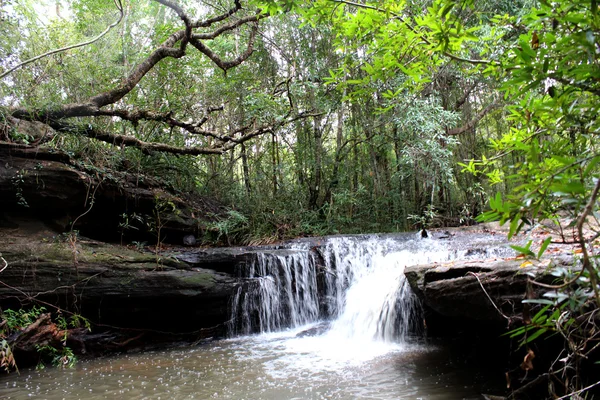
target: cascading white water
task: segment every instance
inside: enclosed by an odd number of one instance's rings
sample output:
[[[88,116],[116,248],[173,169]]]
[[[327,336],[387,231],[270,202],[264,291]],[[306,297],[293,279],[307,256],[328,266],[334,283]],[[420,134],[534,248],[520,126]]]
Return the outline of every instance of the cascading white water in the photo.
[[[327,238],[322,245],[310,250],[309,245],[300,243],[285,251],[270,251],[258,254],[254,262],[245,267],[241,273],[243,280],[232,300],[230,335],[271,332],[296,327],[323,320],[332,321],[327,335],[343,340],[401,342],[412,332],[418,331],[421,325],[418,302],[408,286],[403,273],[406,266],[448,261],[457,258],[468,258],[469,250],[452,249],[450,241],[423,239],[416,235],[403,235],[384,238],[357,236]]]
[[[460,368],[448,362],[447,354],[422,343],[403,343],[402,339],[421,323],[417,318],[415,301],[403,275],[404,267],[413,264],[449,261],[458,258],[506,256],[505,248],[494,247],[490,237],[443,240],[421,239],[411,235],[397,235],[389,237],[361,237],[329,238],[313,249],[314,242],[297,243],[290,250],[265,250],[240,270],[240,284],[232,302],[232,334],[237,337],[171,351],[135,354],[83,362],[79,368],[23,372],[20,381],[0,380],[0,397],[17,398],[40,397],[50,399],[73,398],[156,398],[183,399],[199,398],[229,400],[250,399],[265,400],[278,399],[335,400],[362,399],[433,399],[480,398],[481,391],[473,377],[481,374],[480,365],[476,371]],[[328,320],[330,324],[320,324],[319,320]],[[262,332],[259,336],[244,334]]]
[[[417,308],[416,301],[405,281],[403,272],[404,268],[395,254],[373,256],[371,260],[369,267],[364,267],[354,274],[354,279],[345,293],[345,302],[339,316],[332,323],[331,332],[349,339],[371,340],[375,339],[387,341],[400,340],[404,338],[415,325],[415,320]]]
[[[455,252],[450,252],[446,243],[421,238],[415,235],[409,235],[400,240],[391,238],[383,239],[375,237],[365,240],[358,237],[343,237],[329,239],[325,249],[325,258],[326,268],[336,272],[327,275],[325,289],[328,309],[334,319],[329,333],[341,338],[359,340],[363,342],[371,340],[394,341],[402,341],[412,332],[418,331],[422,325],[419,319],[419,305],[404,276],[405,266],[445,261],[456,256]]]
[[[284,328],[302,325],[316,320],[319,315],[315,264],[314,259],[308,251],[302,251],[266,252],[257,254],[255,259],[240,272],[245,281],[237,287],[236,292],[232,300],[231,320],[229,329],[231,334],[247,334],[255,332],[271,332],[280,330]]]

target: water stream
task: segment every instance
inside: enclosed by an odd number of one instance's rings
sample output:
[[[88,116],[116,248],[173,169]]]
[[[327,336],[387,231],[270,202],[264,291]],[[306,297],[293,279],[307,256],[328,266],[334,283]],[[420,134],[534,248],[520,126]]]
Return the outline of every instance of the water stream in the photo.
[[[456,245],[453,241],[423,240],[413,235],[397,237],[348,237],[330,238],[315,250],[309,242],[300,242],[285,250],[273,250],[259,254],[254,261],[240,268],[240,284],[232,297],[230,329],[231,338],[194,347],[84,361],[72,369],[31,370],[0,379],[0,397],[14,399],[34,398],[56,399],[298,399],[477,399],[481,393],[484,371],[457,367],[442,347],[425,344],[417,336],[421,327],[418,304],[405,281],[403,270],[408,265],[437,262],[469,257],[474,243]],[[485,250],[489,254],[505,251],[499,247]]]

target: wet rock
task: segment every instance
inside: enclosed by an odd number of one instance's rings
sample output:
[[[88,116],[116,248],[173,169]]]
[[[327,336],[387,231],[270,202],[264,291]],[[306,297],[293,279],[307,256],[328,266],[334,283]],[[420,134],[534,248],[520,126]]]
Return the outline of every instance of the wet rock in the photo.
[[[412,266],[405,268],[405,274],[412,289],[425,305],[441,316],[476,321],[511,323],[521,319],[523,311],[522,300],[528,297],[528,279],[532,278],[549,284],[555,278],[547,274],[547,265],[535,266],[534,262],[523,267],[523,259],[507,259],[456,261],[445,264]],[[554,263],[567,265],[573,261],[567,257],[555,257]],[[535,287],[530,289],[529,296],[541,294],[530,290],[539,290]]]
[[[196,245],[197,242],[195,236],[193,235],[187,235],[183,237],[183,244],[186,246],[192,246]]]
[[[69,240],[50,235],[52,231],[34,231],[0,229],[1,254],[8,264],[0,276],[0,305],[3,309],[48,303],[83,315],[94,323],[129,329],[147,329],[165,332],[179,333],[219,327],[217,334],[223,336],[228,314],[228,301],[236,282],[235,276],[224,271],[235,271],[235,266],[245,258],[239,255],[221,256],[218,265],[221,271],[210,268],[215,265],[212,258],[203,259],[198,254],[193,263],[184,262],[185,257],[177,258],[177,254],[142,252],[122,246],[112,245],[80,238]]]
[[[298,338],[305,337],[318,336],[323,334],[329,330],[331,326],[332,325],[328,322],[324,322],[315,326],[300,332],[295,336]]]

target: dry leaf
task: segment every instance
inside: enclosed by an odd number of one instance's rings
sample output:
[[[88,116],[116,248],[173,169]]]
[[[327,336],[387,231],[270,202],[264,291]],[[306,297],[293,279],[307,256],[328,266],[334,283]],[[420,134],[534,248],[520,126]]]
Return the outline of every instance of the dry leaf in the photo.
[[[536,31],[534,31],[532,35],[531,46],[532,49],[535,50],[539,48],[539,39],[538,35]]]
[[[529,261],[525,261],[522,263],[521,264],[519,268],[524,268],[530,266],[534,265],[533,264],[533,263]]]
[[[534,354],[533,350],[529,349],[523,361],[520,366],[522,370],[528,371],[533,369],[533,365],[532,362],[535,357],[535,352]]]

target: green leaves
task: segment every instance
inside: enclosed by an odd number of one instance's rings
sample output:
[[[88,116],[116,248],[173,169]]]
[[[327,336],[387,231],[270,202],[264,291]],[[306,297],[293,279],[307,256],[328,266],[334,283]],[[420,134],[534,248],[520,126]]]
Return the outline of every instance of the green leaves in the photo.
[[[510,247],[517,251],[519,254],[528,257],[535,257],[535,253],[532,251],[530,249],[532,242],[530,239],[525,246],[511,245]],[[512,226],[511,229],[512,231]]]
[[[542,243],[537,253],[534,252],[531,248],[533,241],[529,240],[524,246],[514,245],[509,246],[518,252],[520,256],[522,256],[530,258],[534,258],[539,260],[551,242],[552,238],[548,236]],[[511,232],[517,231],[519,229],[513,227],[511,222]]]
[[[548,247],[552,240],[552,238],[551,237],[547,237],[542,243],[542,244],[539,249],[537,255],[537,257],[539,260]]]

